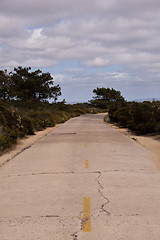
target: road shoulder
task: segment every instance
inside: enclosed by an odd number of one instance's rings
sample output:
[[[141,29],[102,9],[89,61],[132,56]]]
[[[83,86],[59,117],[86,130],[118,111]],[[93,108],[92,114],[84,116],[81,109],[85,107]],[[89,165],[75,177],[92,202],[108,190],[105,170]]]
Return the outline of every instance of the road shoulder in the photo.
[[[27,136],[24,139],[18,140],[18,142],[13,149],[8,151],[0,157],[0,167],[4,165],[4,164],[8,162],[18,155],[26,149],[30,148],[31,146],[47,135],[61,125],[62,124],[57,124],[56,126],[47,128],[45,130],[36,132],[35,135]]]
[[[130,131],[126,128],[122,128],[115,125],[116,124],[106,123],[108,124],[113,128],[117,130],[125,135],[131,139],[135,141],[144,147],[148,150],[150,151],[150,157],[157,169],[160,170],[160,135],[154,136],[138,136],[132,132]]]

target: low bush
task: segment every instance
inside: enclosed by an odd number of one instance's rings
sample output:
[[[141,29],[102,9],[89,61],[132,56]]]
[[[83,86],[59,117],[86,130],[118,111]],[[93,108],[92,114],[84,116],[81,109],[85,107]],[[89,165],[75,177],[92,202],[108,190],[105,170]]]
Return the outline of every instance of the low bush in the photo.
[[[116,106],[112,106],[109,111],[109,117],[112,122],[117,122],[120,126],[129,128],[130,130],[134,131],[138,134],[156,133],[160,132],[160,102],[146,102],[140,103],[134,102],[130,102],[123,106],[118,107]]]
[[[34,135],[34,129],[32,120],[31,120],[28,118],[23,117],[21,121],[21,136],[30,135]]]
[[[5,136],[0,135],[0,152],[2,152],[7,148],[9,147],[9,143],[7,137]]]

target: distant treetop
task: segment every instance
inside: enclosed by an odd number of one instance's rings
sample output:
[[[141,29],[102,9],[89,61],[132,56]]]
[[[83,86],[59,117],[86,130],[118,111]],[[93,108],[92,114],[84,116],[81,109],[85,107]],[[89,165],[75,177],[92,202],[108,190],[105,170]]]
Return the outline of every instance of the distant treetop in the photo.
[[[10,72],[9,75],[6,70],[2,71],[1,69],[0,74],[0,99],[6,100],[9,99],[13,99],[22,101],[29,100],[33,100],[46,101],[53,98],[54,103],[61,94],[61,89],[59,85],[54,86],[54,83],[53,78],[50,73],[44,73],[40,70],[31,71],[31,67],[25,68],[24,68],[20,66],[18,68],[14,68],[14,72]]]
[[[125,100],[123,96],[122,97],[121,92],[114,89],[106,88],[102,87],[104,88],[98,88],[93,90],[93,92],[96,96],[90,101],[92,105],[103,108],[106,108],[110,103],[115,102],[124,102]]]

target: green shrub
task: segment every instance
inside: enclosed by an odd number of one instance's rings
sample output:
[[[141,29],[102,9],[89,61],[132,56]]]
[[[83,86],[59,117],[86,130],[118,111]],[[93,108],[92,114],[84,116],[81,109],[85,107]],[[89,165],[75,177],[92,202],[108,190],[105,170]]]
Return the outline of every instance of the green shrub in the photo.
[[[9,142],[10,143],[11,143],[15,144],[17,140],[17,138],[18,138],[20,133],[19,129],[15,128],[12,128],[12,129],[8,127],[5,127],[3,131],[3,135],[6,136]]]
[[[0,150],[3,151],[8,147],[9,147],[9,141],[7,140],[7,136],[0,136]]]
[[[11,146],[11,145],[16,143],[18,137],[23,137],[26,135],[33,135],[35,131],[39,131],[44,129],[47,127],[51,127],[56,124],[63,123],[72,117],[76,117],[86,113],[94,113],[101,112],[102,110],[94,107],[87,103],[82,103],[70,105],[66,105],[65,102],[51,104],[46,102],[33,101],[29,100],[25,101],[13,100],[7,101],[0,101],[0,137],[1,135],[0,142],[0,150],[2,151]]]
[[[125,127],[127,126],[128,122],[131,118],[131,117],[128,107],[122,107],[115,112],[115,113],[117,121],[121,126]]]
[[[5,117],[4,116],[2,111],[0,111],[0,125],[4,125],[2,126],[6,125],[7,122]]]
[[[33,125],[35,131],[43,131],[41,130],[45,129],[45,122],[42,120],[32,119]]]
[[[52,121],[48,119],[46,119],[44,120],[45,126],[46,127],[51,127],[55,126],[55,123]]]
[[[109,110],[109,116],[110,120],[117,123],[122,126],[127,127],[133,131],[135,131],[139,134],[156,133],[160,132],[160,102],[159,104],[154,102],[147,102],[139,103],[135,102],[131,102],[126,105],[127,106],[123,106],[113,105]]]
[[[33,123],[32,122],[30,119],[23,117],[21,123],[22,127],[21,125],[21,132],[22,136],[25,135],[23,136],[28,135],[34,135]]]

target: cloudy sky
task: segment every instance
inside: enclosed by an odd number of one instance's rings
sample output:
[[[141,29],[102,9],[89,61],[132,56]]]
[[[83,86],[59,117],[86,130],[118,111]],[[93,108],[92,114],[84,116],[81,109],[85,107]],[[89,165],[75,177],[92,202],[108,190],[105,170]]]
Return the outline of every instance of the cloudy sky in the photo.
[[[87,101],[93,97],[93,89],[97,87],[111,87],[121,91],[122,95],[128,100],[160,97],[160,0],[54,0],[0,0],[0,69],[6,69],[11,70],[19,65],[25,67],[39,68],[45,72],[49,72],[54,76],[55,84],[59,83],[62,89],[62,99],[66,98],[66,102]]]

